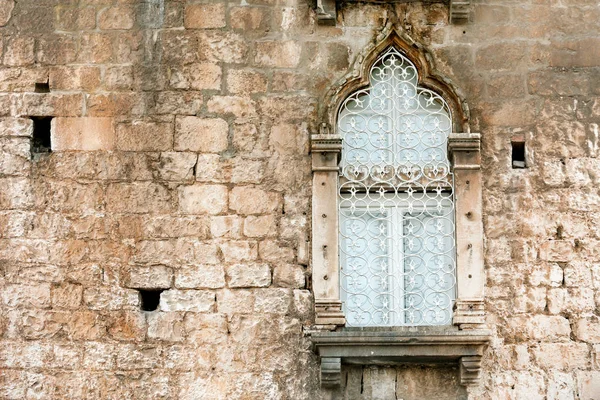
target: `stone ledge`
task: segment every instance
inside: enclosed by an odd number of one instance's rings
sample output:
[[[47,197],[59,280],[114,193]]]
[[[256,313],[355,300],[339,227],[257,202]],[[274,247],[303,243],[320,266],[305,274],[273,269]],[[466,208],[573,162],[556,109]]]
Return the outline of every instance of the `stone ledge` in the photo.
[[[459,363],[461,384],[466,385],[475,385],[479,383],[482,356],[485,348],[491,340],[491,331],[486,329],[460,330],[455,327],[398,327],[394,328],[344,328],[340,331],[328,332],[311,332],[312,349],[321,357],[321,385],[327,387],[338,386],[341,381],[341,364],[376,365],[388,365],[412,363]]]

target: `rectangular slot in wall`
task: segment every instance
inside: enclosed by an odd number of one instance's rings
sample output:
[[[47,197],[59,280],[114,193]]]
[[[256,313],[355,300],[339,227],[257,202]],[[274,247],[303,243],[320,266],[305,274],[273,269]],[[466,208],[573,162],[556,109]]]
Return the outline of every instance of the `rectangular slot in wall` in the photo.
[[[511,140],[511,154],[512,168],[514,169],[527,168],[526,161],[526,149],[524,140]]]
[[[41,83],[35,83],[35,86],[34,91],[37,93],[49,93],[50,91],[49,83],[47,82],[43,82]]]
[[[33,122],[33,132],[31,142],[31,151],[32,157],[37,154],[50,153],[51,151],[51,125],[52,117],[45,117],[30,117]]]

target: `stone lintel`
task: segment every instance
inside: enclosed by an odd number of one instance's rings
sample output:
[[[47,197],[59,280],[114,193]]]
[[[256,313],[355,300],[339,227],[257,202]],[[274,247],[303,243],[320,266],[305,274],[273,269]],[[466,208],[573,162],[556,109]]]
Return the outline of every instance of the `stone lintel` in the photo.
[[[320,331],[311,333],[311,338],[315,352],[325,360],[340,359],[341,363],[360,365],[390,365],[412,363],[443,363],[456,362],[460,364],[461,382],[464,386],[478,384],[480,375],[482,355],[491,338],[491,331],[484,329],[477,329],[462,331],[455,327],[399,327],[395,328],[345,328],[339,331],[331,332]],[[327,363],[326,381],[322,381],[322,385],[331,386],[333,382],[341,381],[341,367],[339,371],[340,379],[332,377],[334,370]]]

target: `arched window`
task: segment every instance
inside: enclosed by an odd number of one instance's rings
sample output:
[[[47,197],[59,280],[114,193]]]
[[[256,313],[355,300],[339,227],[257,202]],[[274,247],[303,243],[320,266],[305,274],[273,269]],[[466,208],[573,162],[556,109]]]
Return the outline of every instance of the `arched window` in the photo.
[[[355,67],[329,90],[321,107],[322,122],[319,132],[311,135],[312,169],[312,283],[315,317],[311,339],[315,350],[321,359],[321,382],[323,386],[338,386],[341,382],[341,365],[345,363],[360,364],[439,362],[459,362],[461,382],[467,386],[479,383],[482,356],[492,334],[485,326],[481,163],[480,135],[469,131],[468,107],[449,80],[435,74],[425,50],[412,40],[391,29],[382,41],[373,44],[357,57]]]
[[[452,309],[455,296],[455,260],[453,178],[447,154],[448,137],[452,130],[451,112],[444,99],[436,93],[418,86],[418,73],[414,64],[394,48],[390,46],[370,68],[369,87],[356,91],[344,100],[338,112],[337,132],[342,138],[342,154],[338,184],[340,273],[340,295],[347,326],[384,326],[449,325],[452,321]]]

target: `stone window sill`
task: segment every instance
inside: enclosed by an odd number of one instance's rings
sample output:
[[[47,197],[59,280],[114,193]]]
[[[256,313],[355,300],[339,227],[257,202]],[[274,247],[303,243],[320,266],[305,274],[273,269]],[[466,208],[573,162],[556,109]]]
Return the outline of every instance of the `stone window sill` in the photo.
[[[475,385],[479,383],[482,354],[491,338],[491,332],[486,329],[460,330],[452,325],[445,327],[407,327],[385,328],[342,328],[337,331],[317,331],[310,333],[314,350],[321,358],[321,386],[326,387],[339,386],[341,381],[341,364],[368,365],[388,365],[412,363],[459,363],[461,384],[466,385]]]

